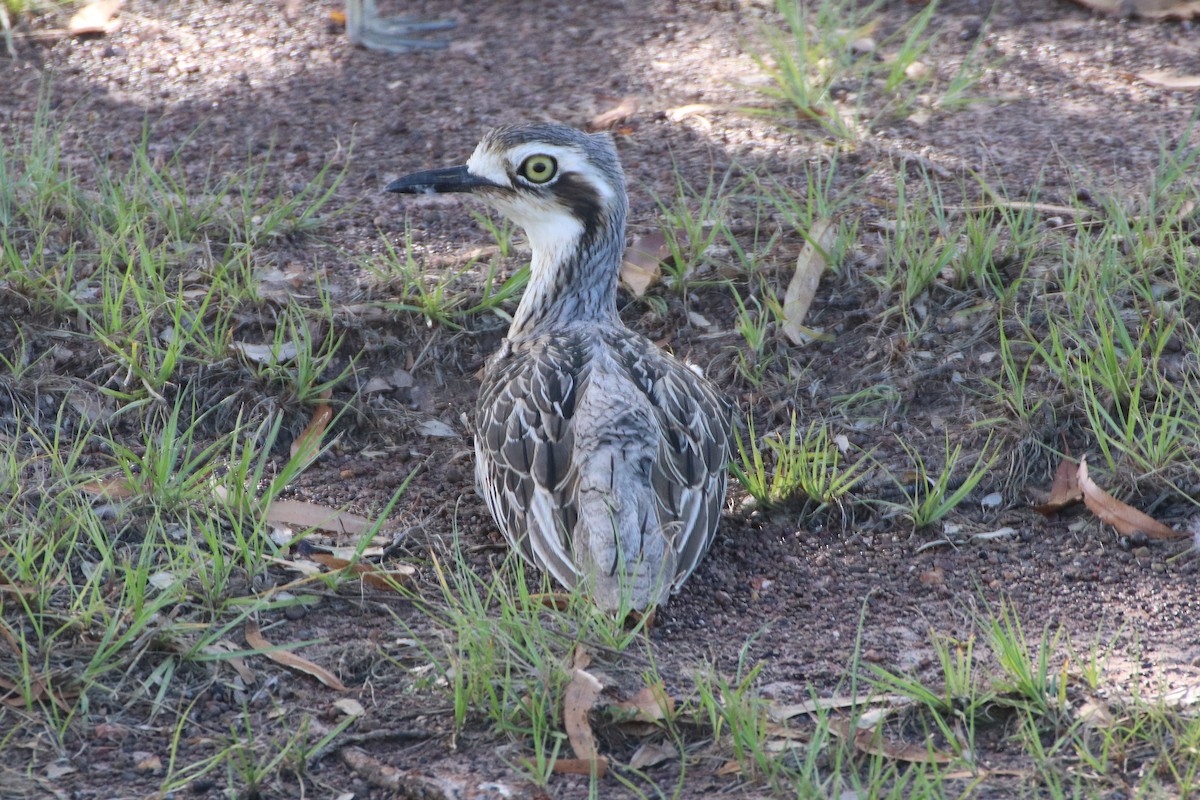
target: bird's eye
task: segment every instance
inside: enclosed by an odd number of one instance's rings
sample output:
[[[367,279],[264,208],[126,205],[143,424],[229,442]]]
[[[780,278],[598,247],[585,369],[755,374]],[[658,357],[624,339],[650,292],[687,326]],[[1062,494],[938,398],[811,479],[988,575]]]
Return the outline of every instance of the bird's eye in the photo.
[[[553,157],[546,155],[533,155],[523,161],[518,171],[521,176],[532,184],[545,184],[554,178],[557,172],[557,162]]]

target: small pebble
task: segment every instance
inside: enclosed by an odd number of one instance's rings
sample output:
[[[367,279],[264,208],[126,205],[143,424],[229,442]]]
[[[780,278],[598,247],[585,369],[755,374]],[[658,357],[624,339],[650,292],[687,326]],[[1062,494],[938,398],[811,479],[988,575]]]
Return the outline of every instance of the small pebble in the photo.
[[[861,37],[853,41],[850,46],[852,52],[858,55],[865,55],[874,52],[877,46],[876,42],[873,38],[869,37]]]

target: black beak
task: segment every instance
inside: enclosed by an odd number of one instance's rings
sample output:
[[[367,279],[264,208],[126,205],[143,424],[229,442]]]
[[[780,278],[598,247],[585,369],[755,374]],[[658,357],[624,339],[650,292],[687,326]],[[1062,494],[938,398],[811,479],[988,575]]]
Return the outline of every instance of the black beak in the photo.
[[[400,178],[390,183],[385,187],[385,191],[402,193],[423,194],[470,192],[480,188],[490,187],[495,188],[497,184],[469,173],[466,166],[458,166],[414,173]]]

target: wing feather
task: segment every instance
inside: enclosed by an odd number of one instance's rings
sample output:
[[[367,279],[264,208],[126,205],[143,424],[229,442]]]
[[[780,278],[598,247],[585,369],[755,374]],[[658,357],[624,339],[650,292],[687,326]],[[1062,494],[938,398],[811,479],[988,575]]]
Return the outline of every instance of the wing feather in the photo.
[[[660,526],[672,539],[672,546],[677,556],[672,588],[677,589],[694,570],[714,539],[726,493],[726,471],[731,439],[731,416],[729,408],[711,383],[636,334],[624,330],[611,344],[622,356],[618,359],[651,401],[660,429],[658,456],[653,467],[652,482],[658,502]]]
[[[522,342],[503,349],[488,366],[476,409],[478,484],[498,525],[508,540],[565,585],[574,585],[576,569],[568,532],[573,529],[577,515],[573,500],[579,476],[573,460],[574,440],[572,421],[580,385],[586,378],[586,341],[579,336]]]

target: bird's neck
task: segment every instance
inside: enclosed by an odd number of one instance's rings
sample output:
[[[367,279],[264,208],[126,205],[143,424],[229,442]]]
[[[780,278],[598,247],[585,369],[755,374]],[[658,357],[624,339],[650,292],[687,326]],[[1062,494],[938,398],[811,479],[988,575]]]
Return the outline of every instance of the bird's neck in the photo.
[[[624,250],[624,214],[619,214],[605,220],[597,220],[589,227],[580,224],[524,225],[532,250],[531,275],[508,332],[509,339],[564,327],[579,322],[615,325],[620,323],[616,308],[616,293],[618,273]]]

